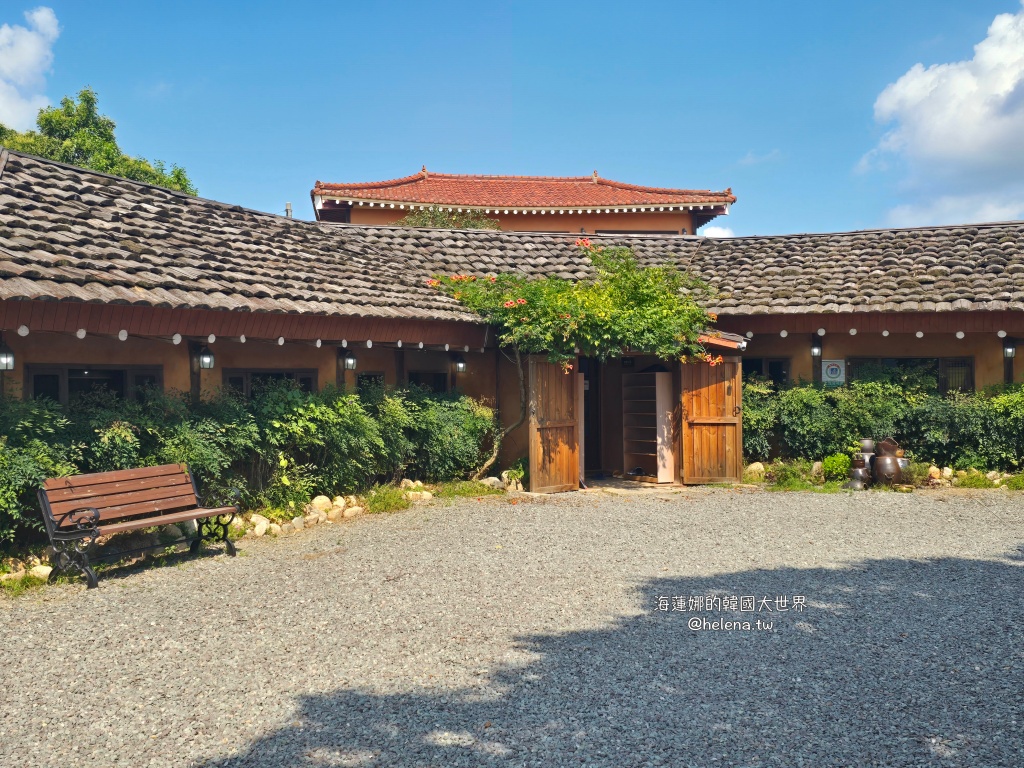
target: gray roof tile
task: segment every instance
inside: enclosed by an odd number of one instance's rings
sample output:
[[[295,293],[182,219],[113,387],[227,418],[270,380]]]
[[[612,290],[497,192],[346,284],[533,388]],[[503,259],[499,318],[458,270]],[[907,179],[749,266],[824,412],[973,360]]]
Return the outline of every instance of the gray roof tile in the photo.
[[[435,274],[521,272],[575,279],[592,274],[592,265],[574,245],[577,235],[317,224],[260,213],[10,152],[0,180],[0,298],[47,298],[61,300],[145,303],[160,306],[428,319],[474,320],[458,304],[425,285]],[[996,224],[722,239],[670,236],[589,236],[596,245],[632,247],[643,264],[675,262],[711,284],[720,294],[711,309],[722,315],[831,312],[992,310],[1021,307],[1024,300],[1024,221]]]

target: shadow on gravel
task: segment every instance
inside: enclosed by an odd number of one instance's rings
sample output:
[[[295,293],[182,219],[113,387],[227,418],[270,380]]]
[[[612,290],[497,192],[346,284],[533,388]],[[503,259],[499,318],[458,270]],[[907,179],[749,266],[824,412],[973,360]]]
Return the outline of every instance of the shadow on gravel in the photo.
[[[704,579],[659,579],[641,585],[644,614],[599,630],[520,638],[522,646],[540,655],[524,667],[498,669],[483,689],[381,696],[354,690],[301,698],[300,722],[252,744],[244,754],[204,764],[221,768],[248,766],[615,766],[874,766],[1021,766],[1024,753],[1024,551],[1002,560],[869,561],[846,569],[751,571]],[[760,612],[712,609],[673,611],[672,597],[755,596]],[[689,629],[692,620],[707,628],[705,621],[751,621],[751,629]],[[779,612],[775,597],[787,596],[789,610]],[[803,611],[793,609],[793,596],[807,599]],[[773,622],[771,630],[757,629],[756,620]],[[668,598],[669,611],[658,610],[662,597]],[[771,612],[760,601],[769,597]]]

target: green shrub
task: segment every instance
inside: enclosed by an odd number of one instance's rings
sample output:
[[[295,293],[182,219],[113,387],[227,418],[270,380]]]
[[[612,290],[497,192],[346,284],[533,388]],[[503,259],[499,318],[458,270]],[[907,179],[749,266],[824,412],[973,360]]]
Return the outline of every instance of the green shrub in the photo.
[[[929,473],[930,465],[925,462],[910,462],[907,467],[902,470],[903,483],[914,485],[919,487],[927,485],[929,478]]]
[[[843,452],[826,457],[823,461],[823,475],[826,480],[845,480],[848,476],[851,465],[851,457]]]
[[[105,427],[95,430],[96,437],[89,445],[89,462],[92,470],[98,472],[129,469],[140,466],[141,462],[138,428],[128,422],[116,421]]]
[[[766,461],[772,456],[777,447],[778,410],[779,396],[771,382],[757,377],[750,377],[743,382],[743,450],[748,462],[755,460]]]
[[[44,478],[165,463],[187,463],[195,476],[204,503],[233,504],[233,490],[243,490],[243,507],[271,507],[295,515],[314,494],[349,495],[408,474],[430,481],[450,481],[470,476],[489,454],[496,429],[495,411],[459,393],[435,394],[419,389],[367,392],[364,399],[329,386],[317,394],[304,393],[292,382],[268,382],[248,400],[231,391],[208,392],[196,407],[184,393],[146,390],[137,401],[124,401],[104,389],[77,398],[68,408],[43,400],[26,401],[0,396],[0,546],[17,538],[38,540],[41,521],[35,494]]]
[[[748,459],[764,460],[775,454],[785,459],[824,456],[841,453],[860,437],[893,437],[915,458],[942,466],[1011,469],[1024,467],[1024,388],[1018,385],[994,388],[981,392],[959,393],[941,396],[929,390],[931,374],[925,370],[880,376],[877,380],[855,381],[846,386],[827,389],[818,384],[803,383],[778,390],[756,380],[747,381],[744,390],[744,448]]]
[[[497,425],[494,410],[471,398],[459,394],[433,395],[412,388],[408,395],[418,408],[411,439],[416,448],[409,469],[409,474],[425,481],[438,482],[467,477],[482,464],[489,452],[490,444],[496,432]]]

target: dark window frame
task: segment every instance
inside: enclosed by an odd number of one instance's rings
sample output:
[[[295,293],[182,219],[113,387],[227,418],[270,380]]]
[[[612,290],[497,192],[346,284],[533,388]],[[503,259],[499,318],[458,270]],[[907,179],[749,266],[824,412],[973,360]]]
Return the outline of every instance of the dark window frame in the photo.
[[[792,379],[792,357],[770,356],[761,357],[747,356],[742,356],[741,369],[744,363],[756,361],[759,361],[761,370],[757,375],[769,378],[777,385],[784,385],[790,383]],[[773,363],[782,363],[784,367],[785,376],[783,380],[777,381],[773,378],[768,376],[767,372]],[[743,375],[748,375],[746,371]]]
[[[372,371],[356,371],[355,384],[356,393],[361,395],[363,388],[363,380],[373,379],[376,386],[384,387],[386,379],[384,371],[370,370]]]
[[[439,394],[451,391],[451,377],[448,371],[440,370],[428,370],[411,370],[407,371],[406,378],[407,383],[409,384],[427,388]],[[439,381],[443,378],[445,388],[439,391],[429,384],[413,381],[413,376],[423,376],[436,377],[435,380]]]
[[[310,392],[314,393],[319,391],[319,369],[311,368],[225,368],[222,372],[222,384],[225,388],[230,387],[237,389],[229,380],[240,377],[244,380],[241,393],[246,398],[252,397],[252,379],[253,375],[267,374],[278,375],[293,381],[298,381],[302,378],[311,378]]]
[[[847,382],[854,380],[857,364],[872,364],[880,366],[884,365],[883,360],[904,361],[937,361],[937,391],[941,394],[945,394],[951,390],[948,385],[949,371],[953,363],[968,363],[969,368],[965,387],[959,388],[955,391],[968,392],[976,391],[976,361],[974,356],[922,356],[852,357],[846,359],[846,378]]]
[[[163,365],[128,365],[83,363],[59,364],[32,364],[25,365],[23,376],[23,399],[27,400],[35,398],[34,377],[40,375],[58,375],[58,403],[67,406],[70,400],[69,372],[75,370],[116,371],[125,374],[125,399],[133,401],[138,399],[138,385],[132,382],[133,377],[144,375],[156,377],[155,386],[163,392],[164,386]]]

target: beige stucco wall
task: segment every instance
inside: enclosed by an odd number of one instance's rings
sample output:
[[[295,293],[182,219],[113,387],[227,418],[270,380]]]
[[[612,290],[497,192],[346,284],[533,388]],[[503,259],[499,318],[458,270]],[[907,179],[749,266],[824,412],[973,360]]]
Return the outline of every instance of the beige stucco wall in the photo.
[[[13,332],[6,332],[4,339],[15,355],[15,370],[4,374],[5,385],[12,394],[21,397],[26,365],[63,365],[76,366],[101,365],[158,366],[163,368],[164,388],[188,391],[190,384],[187,342],[176,345],[166,342],[130,337],[123,342],[115,338],[90,336],[80,340],[69,334],[31,333],[25,338]]]
[[[499,221],[503,230],[512,231],[561,232],[580,234],[583,228],[589,235],[601,230],[658,231],[679,233],[684,229],[690,234],[694,234],[691,214],[687,212],[658,212],[606,214],[591,213],[577,214],[560,213],[552,214],[484,214]],[[410,212],[406,210],[363,206],[354,206],[351,215],[351,224],[379,225],[394,224]]]

